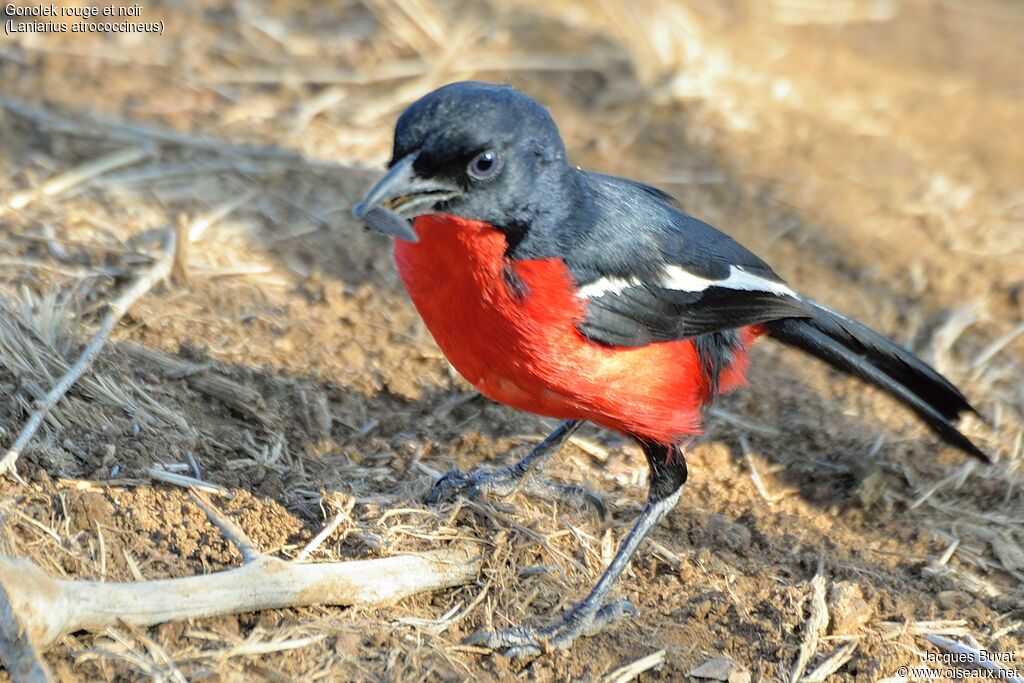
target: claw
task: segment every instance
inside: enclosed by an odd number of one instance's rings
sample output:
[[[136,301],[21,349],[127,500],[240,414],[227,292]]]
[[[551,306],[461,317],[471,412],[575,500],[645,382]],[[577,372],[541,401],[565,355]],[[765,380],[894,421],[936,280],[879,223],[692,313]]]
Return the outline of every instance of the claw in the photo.
[[[584,487],[570,484],[555,483],[537,476],[528,477],[511,466],[493,471],[480,469],[464,472],[458,469],[451,469],[439,479],[426,497],[426,502],[432,505],[451,500],[461,495],[471,500],[478,498],[482,494],[490,494],[500,497],[505,497],[520,489],[528,493],[575,502],[580,505],[588,505],[594,508],[601,521],[606,521],[608,517],[607,509],[602,499],[595,493]]]
[[[595,634],[607,626],[628,616],[636,616],[639,612],[633,603],[627,599],[622,599],[608,604],[601,608],[595,615],[593,620],[586,628],[582,634],[588,636]]]
[[[539,648],[532,645],[525,646],[519,646],[508,648],[502,655],[509,659],[519,659],[529,657],[535,657],[542,654],[542,650]]]
[[[449,500],[461,493],[471,493],[470,498],[475,497],[470,490],[472,482],[469,474],[462,471],[454,467],[446,473],[436,482],[431,490],[427,495],[426,502],[432,505]]]
[[[462,640],[464,644],[486,647],[510,659],[534,656],[556,649],[568,649],[577,637],[594,635],[608,625],[629,615],[634,615],[638,612],[635,606],[628,600],[623,599],[608,604],[589,616],[578,614],[571,609],[558,621],[546,627],[540,628],[519,626],[495,631],[479,631]]]
[[[600,497],[581,486],[555,484],[533,475],[539,472],[545,463],[580,426],[582,422],[575,419],[565,422],[541,442],[534,447],[529,454],[513,465],[494,470],[476,469],[466,473],[454,468],[439,479],[426,498],[427,504],[433,504],[462,495],[472,499],[482,494],[491,494],[503,498],[524,487],[529,491],[554,494],[556,498],[570,499],[592,505],[604,521],[607,517],[607,511]]]
[[[483,470],[474,470],[470,472],[464,472],[458,469],[452,469],[441,477],[427,495],[426,502],[432,504],[452,500],[460,495],[472,500],[477,498],[482,493],[492,493],[502,497],[514,491],[518,482],[509,478],[504,470],[491,471]]]

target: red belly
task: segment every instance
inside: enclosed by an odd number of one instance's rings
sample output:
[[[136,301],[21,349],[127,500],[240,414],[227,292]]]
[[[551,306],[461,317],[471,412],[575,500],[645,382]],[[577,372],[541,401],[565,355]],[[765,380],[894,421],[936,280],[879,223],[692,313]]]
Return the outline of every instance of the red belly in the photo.
[[[692,341],[657,343],[638,348],[611,347],[588,342],[575,327],[584,316],[583,301],[574,295],[573,281],[567,267],[558,259],[508,261],[505,257],[506,242],[503,234],[483,223],[444,215],[418,217],[414,225],[421,242],[395,241],[395,259],[401,279],[429,330],[452,365],[486,397],[522,410],[560,419],[585,419],[614,430],[666,443],[700,431],[701,409],[711,393]],[[733,366],[721,375],[721,391],[743,384],[746,354],[739,352]],[[511,267],[526,286],[525,297],[509,288],[505,267]],[[746,329],[745,344],[757,334]]]

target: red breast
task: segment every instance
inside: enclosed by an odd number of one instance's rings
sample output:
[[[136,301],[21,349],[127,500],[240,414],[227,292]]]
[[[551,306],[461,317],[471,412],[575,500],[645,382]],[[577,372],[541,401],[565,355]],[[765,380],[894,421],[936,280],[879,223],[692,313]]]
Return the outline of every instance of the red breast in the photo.
[[[479,391],[493,400],[527,411],[562,419],[587,419],[608,428],[666,443],[700,430],[700,407],[708,400],[709,388],[692,341],[657,343],[638,348],[612,347],[591,343],[578,332],[577,324],[584,316],[584,302],[575,294],[576,286],[566,265],[560,259],[508,260],[504,235],[485,223],[446,215],[430,215],[417,218],[413,226],[420,238],[418,243],[395,242],[395,260],[401,279],[425,323],[449,361]],[[747,358],[742,352],[721,378],[722,391],[741,385]],[[525,295],[510,286],[506,268],[511,268],[526,287]],[[757,334],[746,330],[745,343]]]

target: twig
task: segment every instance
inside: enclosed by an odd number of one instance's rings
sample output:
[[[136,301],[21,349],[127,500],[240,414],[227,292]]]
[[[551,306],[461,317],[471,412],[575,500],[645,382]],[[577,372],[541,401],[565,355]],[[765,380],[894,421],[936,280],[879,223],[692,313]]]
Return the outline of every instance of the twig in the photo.
[[[1010,670],[999,665],[988,656],[983,655],[980,650],[962,643],[934,634],[928,634],[923,637],[933,645],[947,652],[959,655],[958,664],[965,667],[969,665],[978,666],[988,671],[999,672],[997,680],[1010,681],[1014,683],[1024,683],[1024,678],[1010,675]]]
[[[242,556],[245,565],[261,557],[261,553],[243,530],[221,512],[199,491],[192,490],[191,494],[198,505],[210,520],[239,552]]]
[[[603,683],[625,683],[636,678],[641,674],[647,671],[662,665],[666,658],[666,650],[662,649],[612,671],[604,677]]]
[[[582,450],[597,461],[601,462],[605,462],[610,458],[610,453],[609,449],[596,442],[577,435],[570,436],[569,442]]]
[[[233,569],[193,577],[126,583],[52,579],[36,564],[20,558],[0,557],[0,582],[10,599],[10,607],[32,643],[43,650],[57,641],[63,634],[78,630],[102,631],[123,622],[143,627],[165,622],[288,607],[390,603],[417,593],[461,585],[476,578],[481,564],[479,553],[465,545],[448,549],[376,559],[330,563],[295,563],[265,556]],[[0,629],[7,622],[0,614]]]
[[[37,269],[49,271],[61,275],[80,278],[107,276],[113,277],[120,275],[122,271],[114,268],[101,268],[79,267],[49,263],[44,261],[27,258],[0,257],[0,268],[14,268]]]
[[[928,634],[949,636],[953,635],[960,636],[967,635],[966,621],[962,619],[942,620],[907,622],[901,622],[881,621],[880,626],[891,634],[898,634],[909,633],[924,636]]]
[[[196,459],[192,451],[187,451],[186,456],[189,465],[196,479],[202,480],[202,474],[200,468]]]
[[[831,655],[815,668],[815,670],[802,679],[801,683],[823,683],[834,673],[851,659],[858,645],[857,642],[848,642],[838,647]]]
[[[411,626],[437,637],[462,620],[484,601],[491,588],[491,583],[487,583],[469,605],[463,608],[461,602],[455,605],[439,619],[434,620],[406,617],[398,619],[395,623]]]
[[[1008,332],[995,340],[982,350],[977,356],[972,363],[972,368],[975,372],[973,378],[977,378],[980,374],[987,362],[1009,344],[1017,337],[1024,333],[1024,322],[1017,325]]]
[[[769,435],[778,435],[781,433],[775,428],[755,423],[716,407],[707,411],[710,415],[732,425],[754,432]]]
[[[96,332],[76,362],[37,405],[35,410],[13,444],[0,462],[0,476],[14,472],[15,464],[22,451],[26,448],[50,411],[88,369],[107,341],[113,329],[136,301],[144,295],[158,283],[169,275],[175,251],[176,233],[172,230],[164,230],[164,251],[149,268],[145,271],[110,304]]]
[[[647,546],[651,549],[653,553],[675,569],[679,569],[682,563],[681,558],[662,544],[652,538],[648,537],[646,541]]]
[[[767,490],[759,473],[750,452],[745,449],[744,458],[748,465],[750,472],[751,479],[757,491],[766,502],[770,503],[774,503],[778,498],[770,495]]]
[[[295,558],[295,562],[303,562],[333,533],[348,516],[346,512],[339,512],[335,516],[305,547]]]
[[[749,468],[752,482],[763,499],[770,504],[772,504],[785,497],[786,494],[773,495],[769,493],[762,479],[754,461],[753,455],[748,440],[745,435],[741,434],[739,438],[744,454],[744,458]]]
[[[116,151],[92,160],[51,178],[38,187],[19,192],[10,197],[6,204],[11,208],[20,209],[37,199],[59,194],[70,188],[90,180],[109,171],[131,165],[143,160],[151,155],[151,150],[144,146],[133,146]]]
[[[238,656],[248,656],[273,653],[306,647],[323,641],[327,637],[326,633],[316,635],[277,641],[249,643],[244,643],[231,648],[222,654],[224,659]]]
[[[819,636],[823,633],[829,622],[829,617],[825,593],[825,578],[819,571],[811,581],[812,594],[810,608],[810,613],[804,627],[804,636],[797,659],[790,674],[789,683],[798,683],[802,677],[809,661],[817,650]]]
[[[257,194],[256,190],[251,190],[238,196],[230,198],[214,207],[207,212],[195,218],[188,227],[188,241],[193,242],[199,240],[208,228],[217,223],[240,207],[249,203]]]
[[[151,478],[170,484],[194,489],[216,495],[230,495],[230,491],[224,487],[185,475],[179,474],[157,466],[150,466],[146,471]]]

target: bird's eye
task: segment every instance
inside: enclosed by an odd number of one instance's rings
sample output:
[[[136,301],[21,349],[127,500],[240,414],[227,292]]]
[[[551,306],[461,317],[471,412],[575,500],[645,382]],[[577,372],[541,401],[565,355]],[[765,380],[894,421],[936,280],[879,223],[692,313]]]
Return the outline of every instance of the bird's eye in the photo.
[[[471,176],[478,179],[484,179],[493,176],[499,168],[498,158],[495,152],[489,150],[479,153],[469,164],[468,171]]]

